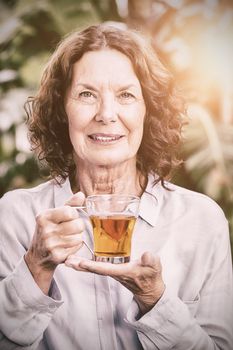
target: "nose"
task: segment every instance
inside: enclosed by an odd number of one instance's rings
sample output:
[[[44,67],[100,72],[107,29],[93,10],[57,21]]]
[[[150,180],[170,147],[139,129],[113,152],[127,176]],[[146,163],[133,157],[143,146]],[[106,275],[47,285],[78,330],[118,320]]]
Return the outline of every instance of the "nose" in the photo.
[[[95,117],[96,121],[101,122],[105,124],[112,123],[110,122],[114,122],[117,120],[116,101],[115,102],[114,96],[106,95],[108,96],[105,96],[101,99],[98,110]]]

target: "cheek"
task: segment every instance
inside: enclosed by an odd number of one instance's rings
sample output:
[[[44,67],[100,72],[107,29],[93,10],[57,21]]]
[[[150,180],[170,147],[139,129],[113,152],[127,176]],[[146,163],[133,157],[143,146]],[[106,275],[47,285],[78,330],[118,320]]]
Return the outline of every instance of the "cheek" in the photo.
[[[144,120],[145,116],[145,111],[146,113],[144,106],[140,106],[136,105],[137,106],[130,106],[130,108],[128,108],[127,113],[125,110],[125,116],[124,123],[126,127],[129,131],[134,133],[141,134],[143,131]]]
[[[76,105],[78,106],[76,106],[72,108],[68,108],[67,111],[68,120],[70,132],[75,131],[81,131],[85,129],[85,128],[93,118],[95,114],[95,108],[90,106]]]

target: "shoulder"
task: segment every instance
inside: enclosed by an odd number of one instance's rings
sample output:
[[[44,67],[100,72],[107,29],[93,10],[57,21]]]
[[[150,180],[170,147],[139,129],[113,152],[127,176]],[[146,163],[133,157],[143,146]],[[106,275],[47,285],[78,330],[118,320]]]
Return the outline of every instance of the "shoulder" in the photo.
[[[155,183],[156,177],[149,175],[147,187],[145,191],[155,197],[162,206],[169,210],[173,209],[177,212],[181,212],[186,211],[186,214],[190,212],[202,214],[206,213],[220,217],[225,218],[224,212],[220,206],[212,199],[206,195],[202,193],[190,190],[180,186],[176,185],[171,182],[165,181],[164,186],[162,186],[161,182]]]
[[[31,188],[27,188],[17,189],[6,192],[0,200],[1,202],[4,201],[5,203],[9,201],[16,200],[23,200],[27,198],[28,200],[31,196],[33,198],[41,196],[43,196],[43,194],[49,192],[47,191],[52,191],[53,187],[53,180],[51,180],[44,183],[43,183]]]
[[[14,212],[18,211],[22,214],[24,210],[32,209],[37,207],[46,206],[47,202],[49,205],[53,197],[54,182],[55,181],[51,180],[31,188],[27,188],[12,190],[4,194],[4,195],[0,200],[0,209],[1,213],[8,212],[9,214],[13,210]]]
[[[221,208],[213,199],[206,195],[202,193],[190,190],[183,187],[178,186],[172,183],[166,183],[167,187],[168,187],[167,194],[168,196],[173,197],[174,197],[175,200],[179,200],[190,205],[191,205],[192,209],[194,207],[207,210],[212,211],[221,215],[224,215],[223,211]]]
[[[211,198],[204,194],[187,189],[176,185],[170,182],[165,182],[165,188],[160,184],[162,183],[153,184],[153,179],[149,177],[149,186],[147,187],[152,195],[157,198],[160,205],[160,214],[166,222],[178,222],[182,225],[195,227],[198,231],[198,229],[209,231],[219,231],[223,228],[228,228],[228,223],[221,207]]]
[[[175,185],[171,183],[165,183],[169,190],[163,189],[165,203],[169,201],[169,205],[174,207],[176,211],[185,216],[192,222],[196,225],[199,225],[208,227],[212,227],[212,231],[214,229],[219,230],[220,227],[224,227],[228,226],[228,222],[222,209],[215,201],[206,195],[198,192],[192,191],[182,187]]]

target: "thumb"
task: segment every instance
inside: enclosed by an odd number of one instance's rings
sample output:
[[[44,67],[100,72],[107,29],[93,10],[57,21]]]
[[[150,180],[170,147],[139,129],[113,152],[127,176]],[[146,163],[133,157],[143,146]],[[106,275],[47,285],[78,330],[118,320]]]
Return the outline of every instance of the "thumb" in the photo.
[[[85,203],[85,196],[83,192],[80,191],[76,193],[65,202],[65,205],[74,206],[83,206]]]
[[[157,268],[161,266],[160,260],[158,256],[156,256],[156,257],[149,252],[145,252],[141,257],[141,264],[144,266],[149,266],[154,267],[156,266]]]

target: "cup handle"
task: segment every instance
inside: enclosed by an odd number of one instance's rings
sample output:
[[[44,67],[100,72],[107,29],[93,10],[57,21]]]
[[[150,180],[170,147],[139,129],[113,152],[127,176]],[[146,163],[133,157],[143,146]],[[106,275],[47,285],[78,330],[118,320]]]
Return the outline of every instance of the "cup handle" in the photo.
[[[88,215],[85,210],[87,208],[84,206],[71,206],[74,208],[81,211],[84,215],[88,217]],[[94,258],[94,252],[84,240],[83,239],[83,244],[85,245],[92,255],[92,258]]]
[[[83,244],[85,245],[92,255],[93,258],[94,256],[94,252],[93,251],[85,241],[83,239]]]

